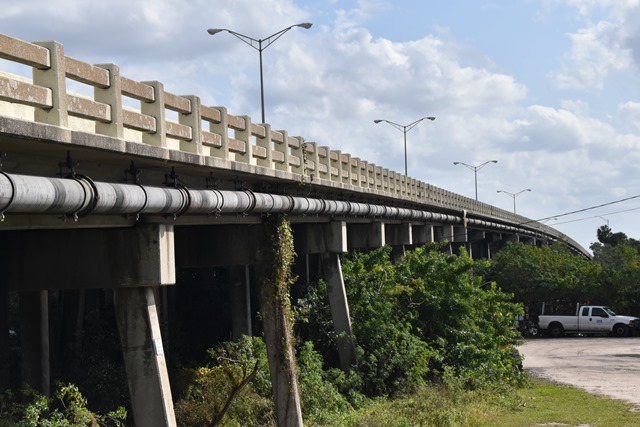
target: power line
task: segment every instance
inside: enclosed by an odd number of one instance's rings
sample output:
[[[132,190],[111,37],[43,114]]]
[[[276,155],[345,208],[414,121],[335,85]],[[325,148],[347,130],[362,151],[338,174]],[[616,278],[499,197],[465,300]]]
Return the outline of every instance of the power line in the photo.
[[[601,215],[592,216],[578,219],[574,220],[561,222],[557,223],[553,223],[553,225],[558,225],[565,224],[582,221],[584,220],[596,218],[603,216],[610,216],[622,213],[638,210],[640,210],[640,207],[637,208],[627,209],[626,210],[616,211],[608,213],[604,213]]]
[[[557,215],[554,215],[536,220],[529,221],[522,224],[526,224],[532,222],[539,222],[565,216],[571,215],[596,209],[631,200],[635,199],[640,198],[640,195],[636,195],[622,199],[620,199],[615,201],[609,202],[594,206],[573,211]]]

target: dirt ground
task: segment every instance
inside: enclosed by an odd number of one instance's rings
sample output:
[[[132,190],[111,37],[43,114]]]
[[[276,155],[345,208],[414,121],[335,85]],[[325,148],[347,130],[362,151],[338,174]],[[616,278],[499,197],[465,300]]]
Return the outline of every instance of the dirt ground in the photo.
[[[640,409],[640,338],[582,337],[569,337],[565,338],[541,338],[528,340],[518,348],[524,357],[523,366],[535,375],[581,388],[593,393],[638,404]]]

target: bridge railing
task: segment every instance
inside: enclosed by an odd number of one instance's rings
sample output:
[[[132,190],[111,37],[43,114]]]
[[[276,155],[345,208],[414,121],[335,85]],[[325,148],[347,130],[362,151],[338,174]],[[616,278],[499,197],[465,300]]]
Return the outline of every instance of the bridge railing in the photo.
[[[0,58],[32,67],[32,79],[27,79],[11,74],[0,75],[0,114],[66,128],[134,141],[195,155],[188,159],[194,163],[208,164],[207,156],[302,176],[321,185],[338,186],[346,185],[371,193],[458,211],[465,210],[476,215],[505,221],[514,224],[531,223],[528,219],[406,176],[326,146],[306,141],[301,136],[289,136],[285,130],[272,130],[268,123],[252,123],[250,116],[235,116],[228,113],[225,107],[203,105],[197,96],[179,96],[166,91],[162,83],[157,81],[136,81],[121,75],[119,67],[113,64],[92,65],[65,55],[63,45],[54,41],[31,43],[0,34]],[[67,90],[67,79],[89,87],[93,92],[92,97],[75,94]],[[558,231],[537,222],[535,228],[548,235],[558,235]],[[169,119],[170,115],[177,116],[177,120]]]

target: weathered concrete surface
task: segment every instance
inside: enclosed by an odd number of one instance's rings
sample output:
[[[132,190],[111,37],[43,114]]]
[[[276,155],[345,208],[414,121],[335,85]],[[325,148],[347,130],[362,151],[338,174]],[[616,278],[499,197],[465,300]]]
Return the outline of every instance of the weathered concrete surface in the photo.
[[[534,375],[581,388],[589,392],[602,395],[640,405],[640,338],[580,337],[573,338],[543,339],[529,340],[518,348],[524,356],[524,368],[530,370]]]

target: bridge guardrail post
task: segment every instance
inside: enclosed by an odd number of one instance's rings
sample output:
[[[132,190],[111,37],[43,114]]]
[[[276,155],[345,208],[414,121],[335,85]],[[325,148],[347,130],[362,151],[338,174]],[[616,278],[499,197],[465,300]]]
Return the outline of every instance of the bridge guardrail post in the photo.
[[[245,146],[244,153],[235,153],[235,160],[244,163],[252,164],[253,160],[253,148],[251,138],[251,119],[249,115],[240,116],[244,122],[244,129],[241,130],[237,129],[234,130],[234,135],[235,139],[243,142]]]
[[[229,160],[228,130],[228,115],[226,107],[220,106],[212,107],[220,112],[220,123],[210,123],[210,132],[220,135],[221,144],[220,148],[211,148],[210,153],[212,156],[224,159]]]
[[[388,183],[389,189],[388,191],[393,194],[398,194],[397,185],[396,172],[389,170],[388,175]]]
[[[330,147],[326,146],[321,146],[323,147],[318,147],[318,151],[319,161],[320,166],[318,167],[319,171],[320,178],[327,180],[331,180],[331,170],[330,151]]]
[[[179,123],[191,128],[191,141],[180,141],[180,150],[183,151],[194,153],[201,155],[203,153],[202,138],[201,102],[199,97],[192,95],[182,96],[190,101],[190,113],[187,114],[183,113],[179,113]]]
[[[341,182],[346,184],[353,185],[351,178],[352,173],[351,170],[351,155],[347,153],[345,154],[341,154],[340,159],[341,169],[342,167],[341,176]]]
[[[331,180],[334,181],[341,182],[342,178],[342,161],[341,163],[342,154],[341,150],[330,150],[329,155],[331,166],[330,172]]]
[[[141,102],[141,112],[146,115],[153,117],[155,120],[155,132],[151,133],[143,133],[142,138],[144,143],[165,148],[166,146],[166,129],[165,112],[164,89],[163,83],[156,81],[144,81],[143,84],[153,87],[154,93],[154,98],[153,102]]]
[[[304,162],[305,157],[304,148],[304,138],[300,136],[292,137],[296,142],[291,148],[291,157],[296,157],[299,159],[299,163],[297,165],[293,164],[290,164],[290,171],[297,174],[304,175],[305,173],[305,166]]]
[[[316,142],[306,142],[306,153],[307,151],[306,160],[305,171],[308,176],[315,177],[319,177],[319,163],[318,146]]]
[[[33,68],[33,83],[38,86],[50,88],[52,97],[52,108],[48,109],[36,108],[34,115],[35,121],[62,127],[68,127],[68,112],[66,82],[66,71],[64,49],[62,44],[55,42],[35,42],[34,44],[41,46],[49,50],[50,64],[50,68]]]
[[[369,188],[369,179],[367,171],[368,163],[367,161],[358,158],[358,182],[359,182],[358,186],[362,188]]]
[[[282,135],[282,141],[275,140],[274,151],[282,153],[283,157],[282,163],[278,162],[274,162],[275,169],[283,171],[288,172],[290,171],[289,158],[290,151],[288,143],[288,134],[286,130],[278,130],[276,132]]]
[[[352,178],[352,185],[353,185],[359,188],[362,186],[361,177],[361,171],[360,167],[361,163],[360,159],[356,157],[352,157],[351,160],[351,167],[350,167]]]
[[[255,163],[259,166],[265,167],[273,170],[272,146],[271,137],[271,126],[266,123],[259,125],[264,127],[264,136],[257,136],[256,145],[265,149],[265,158],[257,158]]]
[[[114,64],[96,64],[96,66],[107,70],[109,74],[109,87],[105,88],[94,86],[94,97],[95,101],[110,105],[110,113],[111,119],[109,123],[96,122],[95,131],[100,134],[122,139],[124,136],[123,111],[122,106],[122,90],[121,85],[120,70],[118,66]]]

